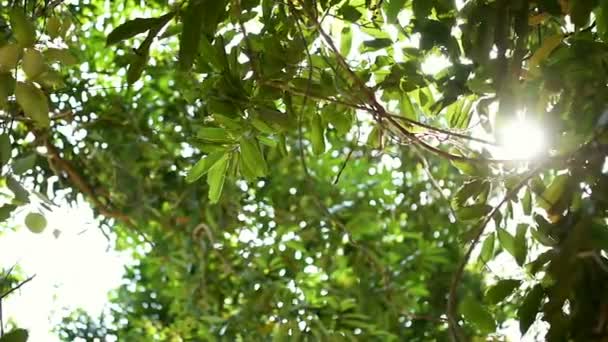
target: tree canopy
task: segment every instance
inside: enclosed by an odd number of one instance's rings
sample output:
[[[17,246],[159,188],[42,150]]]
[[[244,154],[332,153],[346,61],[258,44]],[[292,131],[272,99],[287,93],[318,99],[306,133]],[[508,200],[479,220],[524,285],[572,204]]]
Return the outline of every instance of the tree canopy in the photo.
[[[110,315],[95,318],[80,310],[65,318],[56,331],[62,340],[229,341],[335,341],[350,340],[465,341],[502,340],[506,324],[516,324],[522,334],[547,341],[604,341],[608,336],[608,249],[606,156],[608,152],[608,0],[236,0],[116,1],[0,0],[0,152],[2,196],[0,215],[7,229],[19,206],[32,209],[23,222],[35,234],[46,227],[45,213],[56,206],[54,196],[66,196],[70,202],[86,200],[102,220],[100,227],[117,249],[132,251],[138,263],[126,270],[125,284],[110,294]],[[500,153],[502,148],[515,143],[534,150],[530,135],[502,133],[517,122],[527,122],[543,128],[544,145],[538,153],[523,156]],[[26,340],[26,331],[15,329],[0,338],[2,342]],[[498,262],[510,262],[513,275],[492,271]],[[7,276],[0,289],[12,289],[19,281]]]

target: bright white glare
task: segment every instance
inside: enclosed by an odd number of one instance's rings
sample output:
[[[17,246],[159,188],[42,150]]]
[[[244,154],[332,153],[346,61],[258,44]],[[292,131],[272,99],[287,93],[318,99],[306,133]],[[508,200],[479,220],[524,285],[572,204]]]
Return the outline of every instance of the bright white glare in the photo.
[[[504,158],[509,159],[531,159],[539,156],[539,155],[545,148],[545,140],[543,131],[540,127],[533,123],[520,118],[503,128],[500,133],[502,138],[503,144],[500,148],[499,154]]]
[[[9,225],[20,225],[14,232],[1,227],[2,233],[0,237],[0,268],[8,269],[16,264],[20,267],[24,276],[37,275],[34,279],[2,302],[5,324],[12,319],[19,327],[29,329],[30,341],[57,341],[58,339],[50,330],[59,323],[63,314],[81,307],[93,317],[98,317],[108,304],[108,292],[120,286],[125,266],[134,263],[128,251],[120,252],[107,249],[111,243],[106,240],[93,217],[93,211],[88,205],[81,203],[72,208],[63,202],[61,207],[45,214],[49,224],[42,234],[33,234],[21,224],[23,217],[29,210],[21,211]],[[55,238],[54,230],[61,231]]]

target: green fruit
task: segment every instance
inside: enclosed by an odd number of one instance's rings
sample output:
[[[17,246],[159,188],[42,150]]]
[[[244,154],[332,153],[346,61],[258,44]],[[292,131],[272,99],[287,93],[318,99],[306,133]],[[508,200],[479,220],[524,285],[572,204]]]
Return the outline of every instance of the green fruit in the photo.
[[[22,62],[22,67],[27,77],[31,79],[35,78],[45,71],[46,67],[44,57],[41,52],[30,48],[25,51]]]
[[[31,83],[18,82],[15,89],[15,93],[17,102],[21,107],[27,116],[34,120],[37,126],[45,128],[45,127],[49,127],[50,123],[48,101],[44,93],[38,88]]]
[[[34,233],[42,233],[46,227],[47,226],[47,222],[46,218],[42,215],[38,213],[28,213],[25,219],[25,224],[30,231]]]
[[[10,71],[15,68],[20,58],[21,53],[22,49],[16,44],[8,44],[0,47],[0,71]]]
[[[53,39],[57,38],[59,36],[61,27],[61,22],[59,18],[55,16],[48,18],[46,25],[46,30],[48,35]]]
[[[18,8],[14,8],[10,13],[10,21],[14,36],[15,36],[20,46],[25,47],[30,47],[34,45],[36,41],[35,30],[34,23],[27,18],[25,14],[23,9]]]

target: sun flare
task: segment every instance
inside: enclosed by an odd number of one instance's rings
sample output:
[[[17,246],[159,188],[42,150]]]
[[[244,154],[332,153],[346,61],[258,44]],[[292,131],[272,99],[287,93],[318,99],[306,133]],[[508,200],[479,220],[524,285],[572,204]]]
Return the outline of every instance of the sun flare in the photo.
[[[501,136],[503,142],[499,149],[499,154],[503,157],[509,159],[532,159],[539,156],[545,148],[545,140],[544,133],[541,127],[534,123],[523,119],[517,119],[502,129],[499,133]]]

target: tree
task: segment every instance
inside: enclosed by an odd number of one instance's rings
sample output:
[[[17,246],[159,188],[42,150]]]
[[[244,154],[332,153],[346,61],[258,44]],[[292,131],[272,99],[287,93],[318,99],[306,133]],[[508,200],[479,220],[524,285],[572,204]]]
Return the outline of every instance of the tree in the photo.
[[[76,312],[57,330],[64,340],[112,335],[121,339],[170,340],[344,340],[465,340],[500,336],[498,328],[515,318],[523,334],[536,322],[546,321],[547,331],[536,331],[549,341],[606,339],[606,249],[608,245],[605,190],[607,61],[608,2],[601,0],[472,0],[464,2],[445,0],[284,0],[191,0],[148,3],[145,8],[130,2],[91,1],[70,6],[59,1],[9,1],[2,13],[0,104],[4,110],[0,152],[5,183],[13,195],[0,209],[5,220],[19,206],[33,200],[34,190],[69,191],[72,202],[83,195],[106,221],[100,229],[117,238],[116,248],[133,250],[140,263],[125,276],[130,283],[112,293],[112,315],[98,320]],[[534,159],[496,157],[497,146],[513,143],[499,133],[521,117],[544,127],[548,147]],[[492,273],[489,263],[502,252],[510,255],[522,274],[515,279]],[[26,223],[34,232],[44,229],[44,217],[34,213]],[[447,61],[438,72],[422,71],[430,57]],[[38,195],[41,212],[51,209],[52,201]]]

